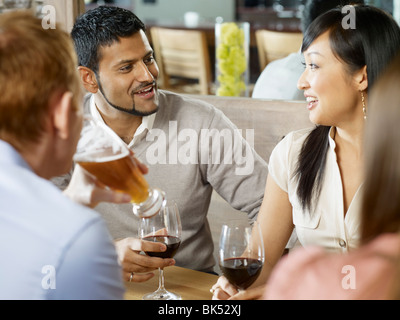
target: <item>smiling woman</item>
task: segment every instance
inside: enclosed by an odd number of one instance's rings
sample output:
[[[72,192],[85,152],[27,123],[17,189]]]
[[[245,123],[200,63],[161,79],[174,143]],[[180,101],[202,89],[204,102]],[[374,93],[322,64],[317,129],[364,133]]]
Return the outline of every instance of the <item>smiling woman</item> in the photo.
[[[306,68],[299,80],[299,88],[304,91],[310,112],[310,118],[312,122],[322,125],[330,125],[339,126],[347,118],[353,123],[360,119],[362,110],[357,104],[360,97],[360,92],[365,91],[368,85],[367,80],[367,75],[365,66],[353,74],[349,74],[345,65],[339,60],[336,57],[330,46],[330,33],[326,31],[314,41],[304,53],[306,64]]]
[[[269,164],[269,173],[262,206],[257,219],[262,227],[266,256],[266,261],[260,277],[253,286],[264,284],[273,268],[280,258],[294,228],[299,242],[302,246],[317,245],[329,251],[346,252],[359,246],[360,234],[360,214],[364,175],[363,143],[365,122],[364,109],[366,109],[369,90],[400,48],[400,28],[391,17],[379,9],[363,5],[354,6],[356,17],[356,29],[343,28],[341,23],[346,14],[342,12],[342,8],[336,8],[318,17],[309,27],[305,33],[302,47],[305,61],[305,69],[298,82],[299,89],[304,90],[310,112],[310,118],[317,126],[312,129],[306,129],[290,133],[278,144],[272,153]],[[226,299],[234,290],[221,278],[218,286],[225,289],[218,294]]]
[[[400,214],[400,156],[398,123],[400,119],[400,98],[398,89],[400,85],[400,56],[398,55],[373,87],[370,101],[370,118],[366,129],[365,158],[365,170],[366,176],[364,187],[361,221],[362,221],[361,232],[362,247],[346,255],[328,254],[320,249],[301,249],[283,259],[275,269],[268,283],[264,298],[271,299],[394,299],[400,299],[399,283],[400,269]]]
[[[310,119],[319,125],[308,137],[303,146],[296,172],[299,178],[299,187],[298,192],[303,208],[311,206],[312,198],[318,195],[321,189],[321,183],[325,168],[325,159],[328,148],[328,133],[332,126],[336,126],[335,133],[340,141],[340,130],[350,127],[362,130],[364,123],[365,98],[368,92],[368,88],[372,87],[377,77],[384,69],[399,47],[400,40],[399,29],[395,21],[384,12],[376,8],[365,6],[355,6],[356,18],[356,29],[343,29],[340,22],[345,17],[341,9],[333,10],[324,15],[324,19],[318,19],[310,28],[305,35],[302,47],[302,51],[308,64],[306,69],[299,81],[299,88],[305,91],[305,95],[309,95],[309,100],[316,101],[323,99],[324,95],[313,97],[319,90],[315,82],[310,86],[310,81],[323,78],[328,71],[331,80],[321,84],[322,90],[329,91],[331,95],[326,98],[325,110],[323,101],[319,103],[320,110],[310,113]],[[317,63],[324,63],[321,53],[312,53],[315,49],[320,50],[321,43],[325,40],[329,42],[329,56],[330,66],[341,64],[340,70],[346,73],[342,76],[336,75],[334,69],[326,70],[325,65],[321,71]],[[333,118],[328,109],[333,109],[341,118]],[[326,116],[328,120],[319,119],[315,113],[319,112]],[[336,90],[338,83],[350,87]],[[343,99],[344,92],[351,94]],[[347,81],[337,81],[342,78],[347,77]],[[308,106],[312,108],[317,104],[313,103]],[[357,86],[353,81],[360,81]],[[347,109],[342,110],[343,106],[348,106]],[[319,149],[319,153],[311,151]],[[351,203],[351,197],[346,208]],[[310,166],[310,162],[317,165]],[[323,76],[318,76],[321,72]]]

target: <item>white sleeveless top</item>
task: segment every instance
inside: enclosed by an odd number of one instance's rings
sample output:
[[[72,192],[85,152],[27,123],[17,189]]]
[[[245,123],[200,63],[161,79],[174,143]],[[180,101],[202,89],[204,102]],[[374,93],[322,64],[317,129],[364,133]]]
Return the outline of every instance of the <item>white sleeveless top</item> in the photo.
[[[337,161],[335,150],[336,145],[331,136],[332,128],[329,134],[329,146],[325,174],[322,185],[321,192],[314,210],[311,212],[302,209],[301,203],[297,195],[298,184],[297,179],[293,177],[302,145],[308,135],[314,128],[309,128],[290,133],[277,145],[271,155],[269,165],[269,173],[280,188],[288,193],[289,200],[293,208],[293,221],[299,242],[304,246],[314,245],[318,245],[323,247],[330,251],[345,252],[358,247],[360,234],[360,224],[361,220],[360,215],[362,195],[362,184],[358,189],[345,216],[343,205],[343,189],[341,177]]]

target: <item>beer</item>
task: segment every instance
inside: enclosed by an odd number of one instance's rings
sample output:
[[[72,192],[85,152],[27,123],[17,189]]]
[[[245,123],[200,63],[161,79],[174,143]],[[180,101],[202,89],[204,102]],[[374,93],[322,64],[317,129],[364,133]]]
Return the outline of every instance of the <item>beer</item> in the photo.
[[[138,166],[134,162],[128,152],[115,155],[116,156],[104,156],[108,150],[104,150],[103,156],[96,155],[95,157],[87,157],[81,156],[75,161],[88,172],[96,177],[100,182],[114,190],[123,192],[131,195],[132,201],[130,202],[138,204],[144,202],[148,198],[149,192],[149,186]]]
[[[116,191],[129,194],[131,198],[133,214],[140,218],[148,218],[158,213],[163,205],[165,200],[165,194],[162,190],[150,187],[137,164],[133,158],[129,149],[116,134],[113,130],[101,122],[96,122],[91,116],[85,115],[80,139],[77,146],[77,150],[74,156],[74,161],[80,165],[87,172],[97,178],[97,180],[106,186]]]

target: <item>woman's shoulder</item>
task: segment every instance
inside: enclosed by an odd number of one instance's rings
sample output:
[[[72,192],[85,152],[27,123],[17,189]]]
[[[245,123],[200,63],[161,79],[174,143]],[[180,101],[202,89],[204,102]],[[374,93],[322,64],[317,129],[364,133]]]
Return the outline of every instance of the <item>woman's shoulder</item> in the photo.
[[[280,140],[272,152],[270,161],[273,161],[274,158],[278,156],[278,158],[283,156],[286,160],[290,161],[293,156],[297,158],[298,154],[303,146],[304,142],[310,133],[314,128],[307,128],[294,131],[289,133]],[[282,158],[281,160],[278,162],[281,162]]]
[[[281,189],[288,192],[288,182],[291,176],[292,172],[294,172],[302,146],[309,133],[311,132],[312,128],[306,128],[300,130],[294,131],[289,133],[277,144],[273,150],[269,159],[269,172]]]
[[[308,127],[310,128],[305,128],[290,132],[282,139],[282,141],[285,140],[290,141],[290,143],[303,144],[303,143],[310,133],[314,128],[315,127]]]

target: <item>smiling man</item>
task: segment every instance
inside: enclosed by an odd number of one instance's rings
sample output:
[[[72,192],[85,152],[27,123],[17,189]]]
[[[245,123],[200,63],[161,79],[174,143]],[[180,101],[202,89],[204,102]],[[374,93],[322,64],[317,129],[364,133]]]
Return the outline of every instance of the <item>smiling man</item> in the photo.
[[[99,71],[96,75],[96,80],[101,94],[96,101],[96,105],[102,106],[107,105],[119,110],[139,117],[151,115],[158,110],[158,100],[155,91],[156,79],[158,75],[158,70],[153,57],[153,52],[143,30],[140,31],[127,38],[122,38],[115,44],[102,51],[102,58]],[[83,75],[87,72],[91,73],[87,68],[81,67],[80,69]],[[106,87],[103,87],[101,79],[105,79]],[[117,81],[110,83],[106,82],[111,78]],[[106,108],[101,108],[100,112],[106,113]],[[109,100],[114,100],[114,103]]]
[[[180,211],[183,229],[181,246],[175,257],[177,265],[203,271],[212,271],[215,263],[213,256],[213,242],[207,218],[207,214],[213,188],[235,208],[247,213],[250,219],[255,219],[262,201],[267,172],[266,164],[238,132],[236,127],[216,108],[203,102],[158,89],[157,80],[159,71],[149,42],[146,36],[144,24],[130,11],[116,7],[101,6],[86,13],[78,19],[72,31],[79,60],[79,70],[82,82],[89,93],[85,99],[85,111],[112,128],[142,162],[149,164],[149,172],[146,177],[150,185],[164,190],[168,198],[176,201]],[[107,221],[110,232],[116,240],[117,251],[124,271],[123,276],[126,281],[145,281],[154,275],[152,271],[175,263],[174,259],[162,259],[141,255],[142,246],[137,240],[137,220],[133,214],[131,205],[119,205],[101,204],[96,208]],[[213,162],[212,153],[225,156],[228,147],[231,155],[246,154],[254,164],[250,173],[239,175],[237,169],[244,164],[223,158]],[[154,161],[149,152],[161,144],[165,146],[157,151],[160,161]],[[213,133],[204,144],[200,138],[204,130]],[[211,150],[207,161],[200,161],[202,150]],[[221,136],[231,135],[233,144],[226,140],[221,143]],[[192,161],[181,161],[189,153]],[[218,143],[214,143],[213,136],[218,136]],[[62,187],[62,181],[57,183]]]

